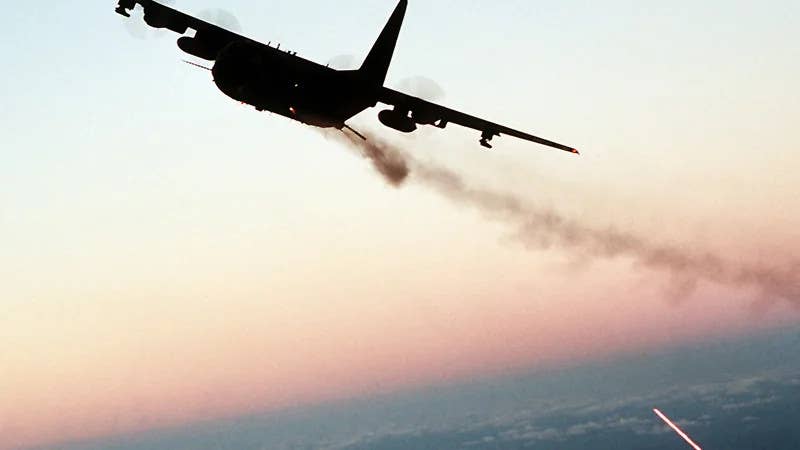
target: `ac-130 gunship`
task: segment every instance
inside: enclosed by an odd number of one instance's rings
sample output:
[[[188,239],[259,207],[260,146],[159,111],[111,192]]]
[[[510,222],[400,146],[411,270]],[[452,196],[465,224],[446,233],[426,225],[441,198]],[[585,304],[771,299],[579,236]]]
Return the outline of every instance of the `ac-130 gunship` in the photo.
[[[269,111],[311,126],[340,129],[347,128],[364,138],[346,124],[349,119],[367,109],[381,103],[394,107],[380,112],[378,118],[384,126],[406,133],[414,132],[419,125],[432,125],[442,129],[451,123],[480,131],[480,145],[490,149],[492,137],[507,135],[577,154],[576,149],[476,117],[385,87],[384,83],[394,52],[409,0],[401,0],[360,68],[356,70],[337,70],[305,59],[292,52],[258,42],[151,0],[119,0],[116,12],[127,17],[138,3],[144,10],[144,21],[151,27],[168,29],[184,36],[191,29],[195,31],[195,35],[179,37],[177,46],[185,52],[199,58],[215,62],[211,69],[216,86],[224,93],[235,100],[254,106],[259,111]]]

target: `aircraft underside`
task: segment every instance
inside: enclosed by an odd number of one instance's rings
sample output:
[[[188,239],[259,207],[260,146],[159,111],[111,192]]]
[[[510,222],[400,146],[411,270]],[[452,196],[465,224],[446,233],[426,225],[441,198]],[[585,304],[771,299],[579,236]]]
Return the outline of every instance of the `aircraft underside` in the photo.
[[[264,52],[245,44],[232,44],[220,53],[212,70],[215,83],[221,91],[233,99],[253,106],[260,111],[269,111],[306,124],[326,128],[342,128],[348,119],[376,103],[370,94],[361,89],[347,73],[334,71],[315,64],[288,66],[280,61],[281,56]]]

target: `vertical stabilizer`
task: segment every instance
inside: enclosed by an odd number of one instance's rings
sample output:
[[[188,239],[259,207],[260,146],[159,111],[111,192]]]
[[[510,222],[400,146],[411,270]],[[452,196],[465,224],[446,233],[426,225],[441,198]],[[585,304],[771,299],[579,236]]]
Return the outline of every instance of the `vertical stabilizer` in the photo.
[[[402,25],[408,4],[408,0],[400,0],[400,1],[380,35],[362,65],[360,70],[369,80],[378,85],[383,86],[393,55]]]

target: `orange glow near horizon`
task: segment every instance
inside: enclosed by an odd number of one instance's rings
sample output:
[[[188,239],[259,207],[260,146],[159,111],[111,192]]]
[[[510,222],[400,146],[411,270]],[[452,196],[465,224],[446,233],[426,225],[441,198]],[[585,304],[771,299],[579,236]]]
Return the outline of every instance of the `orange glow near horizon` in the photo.
[[[756,329],[749,312],[726,307],[728,300],[707,301],[704,310],[712,314],[686,316],[688,310],[659,301],[642,310],[641,301],[634,296],[612,300],[614,288],[606,295],[591,294],[585,287],[547,289],[556,301],[543,302],[496,288],[481,294],[434,298],[421,292],[412,302],[402,295],[379,302],[369,301],[369,294],[357,301],[334,295],[329,302],[257,305],[237,299],[235,309],[219,301],[195,304],[190,319],[175,320],[185,301],[152,305],[132,302],[81,313],[69,325],[59,316],[40,316],[34,330],[44,334],[9,356],[18,364],[6,372],[5,384],[13,388],[0,393],[0,411],[7,422],[4,443],[40,444],[131,432],[351,398],[539,368],[551,368],[633,352],[647,351],[676,343]],[[497,298],[488,309],[483,298]],[[102,315],[106,324],[93,321]],[[35,346],[40,356],[30,353]]]

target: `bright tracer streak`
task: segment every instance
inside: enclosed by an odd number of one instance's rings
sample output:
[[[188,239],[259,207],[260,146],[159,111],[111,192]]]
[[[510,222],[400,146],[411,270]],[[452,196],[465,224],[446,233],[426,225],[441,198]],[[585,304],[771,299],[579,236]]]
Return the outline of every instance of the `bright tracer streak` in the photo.
[[[691,440],[691,438],[686,434],[665,415],[658,409],[652,410],[666,423],[674,430],[688,443],[696,450],[702,450],[701,447]]]

